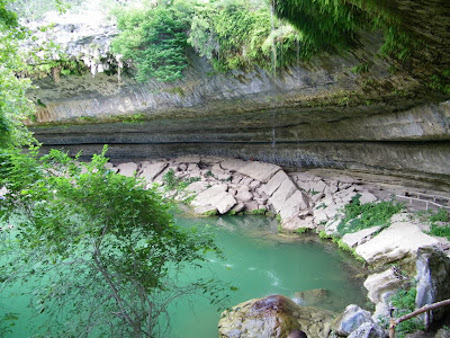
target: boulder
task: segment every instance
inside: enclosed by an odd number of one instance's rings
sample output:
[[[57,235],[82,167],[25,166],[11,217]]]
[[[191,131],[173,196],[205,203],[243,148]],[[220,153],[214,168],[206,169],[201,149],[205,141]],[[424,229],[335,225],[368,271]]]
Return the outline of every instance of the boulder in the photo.
[[[332,325],[333,331],[342,336],[347,336],[358,328],[364,323],[367,322],[372,323],[371,315],[368,311],[361,309],[358,305],[350,304],[346,308],[334,321]]]
[[[168,166],[168,162],[159,162],[153,163],[147,162],[143,162],[141,171],[140,172],[140,176],[146,179],[147,182],[151,182]]]
[[[372,238],[381,228],[380,226],[377,226],[365,229],[364,229],[357,232],[345,234],[342,238],[342,241],[350,247],[353,248],[366,242]]]
[[[219,323],[219,337],[238,337],[243,338],[266,337],[286,337],[292,330],[302,330],[310,337],[324,338],[329,336],[331,324],[330,323],[334,315],[332,312],[312,307],[305,307],[296,305],[293,301],[284,296],[278,295],[274,295],[263,298],[250,300],[235,306],[229,310],[222,313]]]
[[[363,284],[368,291],[368,297],[374,304],[381,302],[387,302],[388,298],[392,295],[408,281],[408,280],[398,273],[395,268],[390,268],[382,272],[370,275]]]
[[[233,206],[237,203],[234,197],[229,194],[227,194],[222,197],[215,205],[217,209],[220,214],[224,214],[231,210]]]
[[[186,191],[191,192],[197,194],[199,194],[208,189],[208,184],[205,182],[201,181],[197,181],[190,184],[186,187]]]
[[[248,186],[242,186],[237,192],[236,196],[234,197],[239,201],[244,202],[244,203],[249,201],[252,200],[253,196],[251,192],[250,191]]]
[[[280,212],[288,198],[292,196],[297,190],[297,188],[294,184],[290,179],[287,179],[282,182],[280,186],[275,192],[269,199],[270,202],[273,206],[277,213]]]
[[[242,168],[248,164],[248,162],[242,160],[234,159],[226,159],[220,163],[220,165],[223,169],[232,171],[236,171],[239,172],[241,168]]]
[[[126,163],[122,163],[117,166],[118,172],[119,174],[124,176],[131,177],[135,176],[137,169],[137,164],[133,162],[128,162]]]
[[[308,209],[308,202],[307,198],[303,193],[298,190],[296,190],[284,203],[281,207],[279,211],[280,217],[284,220],[288,219],[302,211]]]
[[[370,322],[366,322],[362,324],[347,337],[350,338],[384,338],[388,336],[385,330],[384,330],[378,325],[374,322],[372,321]]]
[[[214,206],[210,205],[202,205],[195,208],[194,207],[194,212],[199,215],[207,215],[216,214],[217,210],[218,209]]]
[[[371,193],[367,191],[363,191],[359,193],[361,195],[359,199],[360,203],[363,204],[370,203],[374,202],[378,200],[376,196]]]
[[[287,220],[283,220],[283,221],[281,225],[283,229],[291,231],[294,231],[300,228],[312,229],[316,229],[315,228],[312,216],[308,216],[304,218],[300,218],[299,216],[295,216]]]
[[[279,166],[270,163],[266,163],[257,161],[249,161],[246,165],[242,167],[237,170],[242,174],[250,177],[256,180],[266,183],[271,179],[273,175],[281,169]]]
[[[418,249],[424,247],[437,246],[439,241],[432,237],[423,233],[417,225],[407,222],[398,222],[393,224],[387,229],[384,230],[379,234],[367,242],[357,247],[356,248],[356,253],[366,260],[370,265],[383,265],[391,262],[400,260],[408,256],[415,256]]]
[[[291,179],[289,177],[284,171],[280,170],[264,185],[262,187],[263,191],[268,195],[266,196],[272,196],[275,191],[279,188],[283,181]]]
[[[449,281],[450,271],[450,259],[441,252],[432,248],[424,248],[418,250],[417,254],[416,267],[417,274],[415,278],[417,282],[416,288],[417,292],[416,297],[416,307],[419,308],[425,305],[445,300],[450,298],[450,285]],[[441,320],[445,314],[445,309],[438,309],[431,312],[430,323]]]
[[[226,192],[228,186],[222,185],[216,185],[204,191],[197,196],[190,204],[196,207],[211,206],[219,211],[219,213],[223,214],[229,211],[236,203],[236,201],[233,196]]]
[[[314,289],[298,292],[295,293],[293,299],[294,302],[299,305],[307,305],[305,306],[315,305],[319,303],[322,303],[326,301],[328,297],[328,290],[321,288],[317,288],[319,289]]]

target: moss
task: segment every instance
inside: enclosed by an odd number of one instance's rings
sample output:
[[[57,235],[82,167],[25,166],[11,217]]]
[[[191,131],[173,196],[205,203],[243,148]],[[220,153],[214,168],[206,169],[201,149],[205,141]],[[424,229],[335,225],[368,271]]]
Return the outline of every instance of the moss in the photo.
[[[256,209],[252,210],[252,212],[251,213],[255,215],[263,215],[267,213],[267,209],[266,208],[262,208],[260,209]]]

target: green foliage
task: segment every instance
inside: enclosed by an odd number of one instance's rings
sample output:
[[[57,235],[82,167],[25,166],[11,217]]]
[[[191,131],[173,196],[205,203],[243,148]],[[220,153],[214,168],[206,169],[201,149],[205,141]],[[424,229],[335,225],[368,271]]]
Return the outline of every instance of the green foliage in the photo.
[[[212,64],[217,71],[224,71],[234,69],[251,69],[257,66],[274,71],[292,63],[298,56],[299,44],[301,40],[301,34],[289,25],[284,24],[271,17],[270,12],[267,7],[261,5],[256,7],[247,1],[235,0],[231,1],[224,1],[206,5],[197,11],[192,21],[189,42],[201,56],[205,56]],[[272,20],[276,21],[272,30]]]
[[[444,94],[450,94],[450,69],[445,69],[441,72],[436,74],[431,75],[429,86],[432,89],[437,90]]]
[[[351,71],[356,74],[364,73],[368,72],[369,68],[369,64],[367,63],[362,63],[352,68]]]
[[[15,151],[5,151],[1,152],[0,186],[4,186],[9,190],[0,207],[0,221],[14,223],[18,258],[10,268],[2,266],[2,275],[12,279],[16,273],[15,266],[32,266],[22,271],[31,272],[20,276],[21,280],[49,280],[35,291],[40,310],[53,311],[47,336],[85,336],[92,330],[108,336],[153,336],[160,317],[164,315],[169,301],[187,293],[202,292],[213,295],[211,302],[220,301],[215,291],[222,287],[214,282],[197,279],[182,282],[173,280],[174,274],[185,266],[200,267],[205,259],[204,252],[218,251],[210,236],[192,229],[186,230],[177,227],[168,211],[171,205],[164,202],[155,189],[145,190],[145,181],[132,177],[124,177],[104,168],[106,163],[105,149],[101,155],[95,155],[90,163],[85,164],[85,172],[72,158],[61,152],[53,150],[46,156],[38,158],[36,152],[25,154]]]
[[[440,237],[446,237],[450,241],[450,216],[447,210],[442,208],[435,213],[430,210],[427,216],[427,221],[431,224],[429,234]]]
[[[310,228],[305,227],[301,227],[299,228],[295,231],[299,234],[302,234],[307,232],[311,230]]]
[[[357,231],[375,226],[385,227],[389,226],[389,221],[392,216],[402,210],[404,206],[398,203],[391,201],[385,201],[377,203],[369,203],[361,204],[359,199],[360,195],[358,194],[353,198],[351,202],[344,207],[344,217],[338,227],[338,232],[342,235],[346,233]]]
[[[117,13],[118,19],[118,27],[121,32],[112,42],[112,50],[117,54],[123,55],[123,60],[131,60],[137,67],[136,79],[141,82],[154,78],[159,81],[174,81],[182,77],[182,71],[186,68],[188,61],[186,56],[187,38],[187,31],[189,27],[189,9],[181,3],[177,2],[173,5],[160,3],[157,7],[145,9],[133,9]]]
[[[397,318],[402,316],[415,310],[416,289],[414,285],[408,289],[400,289],[391,299],[392,306],[395,308],[394,315]],[[424,329],[424,323],[418,318],[416,317],[409,320],[403,322],[396,326],[396,336],[401,337],[405,337],[405,334]]]
[[[255,215],[263,215],[267,213],[267,209],[265,208],[259,208],[261,209],[256,209],[252,210],[252,212],[251,213]]]
[[[389,7],[383,2],[372,0],[365,1],[357,0],[344,1],[334,0],[296,0],[290,1],[274,0],[275,7],[278,15],[288,20],[304,34],[304,48],[306,53],[313,54],[323,50],[340,50],[354,44],[357,39],[357,31],[361,29],[382,29],[385,36],[385,41],[380,51],[382,55],[390,55],[401,61],[408,60],[413,50],[417,48],[418,44],[413,37],[401,29],[401,19],[392,13]]]
[[[180,178],[175,176],[175,172],[173,169],[169,169],[163,176],[163,181],[164,185],[167,190],[173,190],[175,189],[181,191],[186,189],[191,183],[199,181],[201,179],[198,177],[184,178]]]
[[[319,238],[322,239],[331,239],[332,237],[332,236],[327,234],[324,230],[323,230],[319,232]]]
[[[21,39],[25,37],[25,30],[18,26],[16,14],[6,9],[5,6],[10,1],[1,0],[0,3],[0,108],[0,148],[8,147],[12,145],[23,145],[28,144],[34,140],[31,135],[23,126],[22,121],[33,114],[33,106],[30,100],[26,96],[26,92],[30,86],[30,80],[18,78],[15,73],[25,68],[24,56],[17,50]]]

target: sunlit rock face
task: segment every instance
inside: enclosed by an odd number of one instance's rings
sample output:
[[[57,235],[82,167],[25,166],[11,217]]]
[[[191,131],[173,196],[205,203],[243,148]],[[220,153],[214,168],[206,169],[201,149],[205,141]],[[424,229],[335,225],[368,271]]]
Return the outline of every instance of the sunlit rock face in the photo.
[[[441,190],[448,189],[450,180],[450,133],[449,129],[450,97],[429,89],[417,69],[392,71],[392,65],[399,66],[394,61],[376,57],[384,38],[378,33],[362,33],[360,46],[343,56],[322,55],[306,63],[300,63],[275,75],[259,69],[249,72],[215,73],[206,61],[191,53],[189,67],[184,74],[184,79],[173,83],[150,81],[144,84],[135,81],[125,61],[110,53],[110,41],[116,32],[113,26],[104,26],[90,31],[79,22],[68,30],[67,22],[58,27],[59,40],[68,42],[67,53],[74,57],[77,53],[89,69],[83,76],[49,77],[36,81],[37,89],[30,92],[30,97],[39,104],[34,130],[37,139],[44,144],[44,149],[63,147],[75,153],[82,149],[86,158],[106,144],[110,146],[109,156],[114,160],[132,160],[161,157],[170,157],[192,153],[219,155],[264,161],[300,168],[327,168],[351,170],[379,175],[380,180],[389,175],[411,179],[416,182],[425,180]],[[369,72],[357,74],[350,70],[364,62],[370,62]],[[448,37],[442,29],[435,29],[439,33],[438,50]]]

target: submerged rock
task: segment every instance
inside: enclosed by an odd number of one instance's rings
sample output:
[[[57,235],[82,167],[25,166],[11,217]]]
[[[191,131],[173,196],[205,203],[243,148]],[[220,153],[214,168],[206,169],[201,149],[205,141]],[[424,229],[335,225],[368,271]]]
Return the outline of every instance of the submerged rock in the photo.
[[[316,338],[328,337],[331,329],[331,321],[335,315],[332,312],[312,307],[299,306],[287,297],[280,295],[273,295],[263,298],[250,300],[235,306],[230,310],[222,313],[219,323],[219,337],[238,337],[242,338],[249,337],[285,337],[293,330],[302,330],[310,337],[318,337]]]
[[[319,303],[323,303],[328,297],[328,290],[321,288],[317,288],[319,289],[314,289],[298,292],[297,291],[294,295],[293,301],[299,305],[304,305],[308,306],[311,305],[315,305]]]

